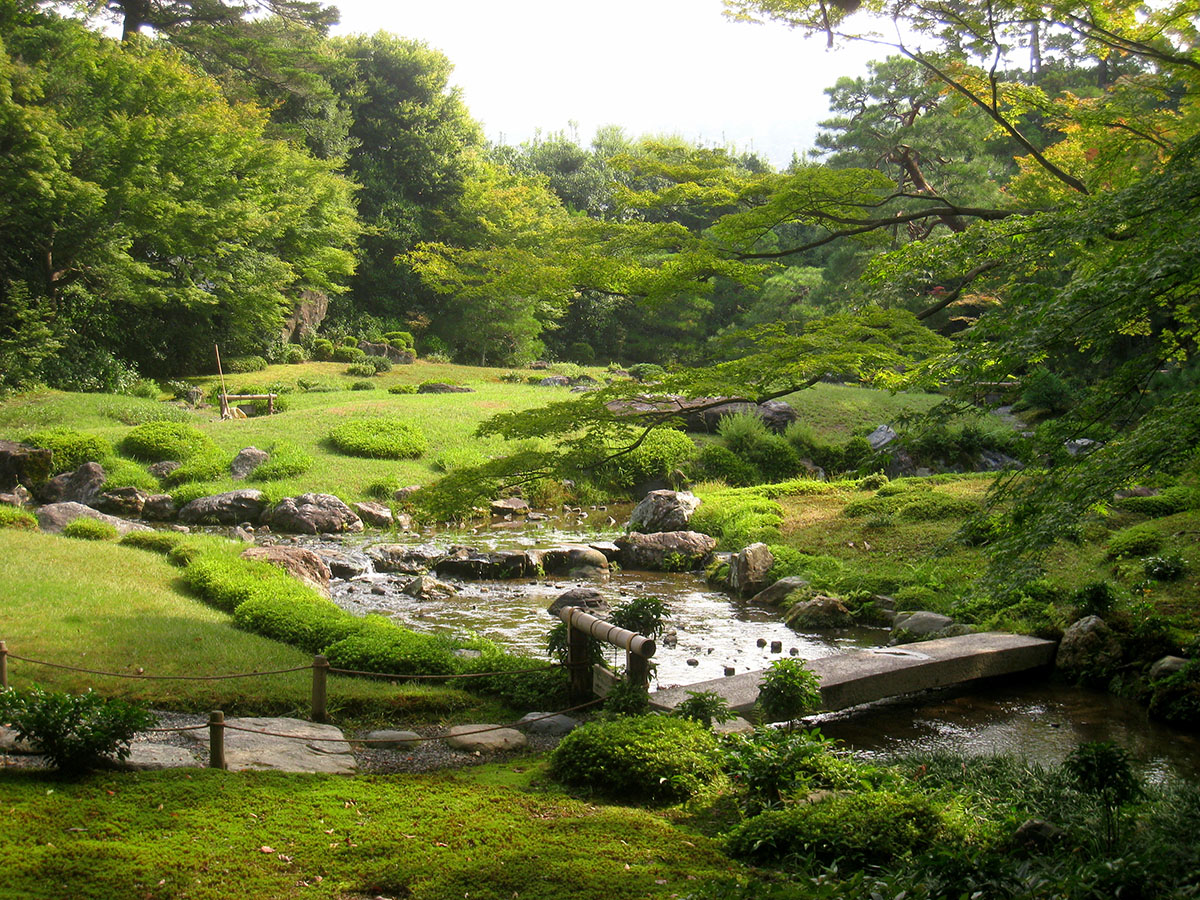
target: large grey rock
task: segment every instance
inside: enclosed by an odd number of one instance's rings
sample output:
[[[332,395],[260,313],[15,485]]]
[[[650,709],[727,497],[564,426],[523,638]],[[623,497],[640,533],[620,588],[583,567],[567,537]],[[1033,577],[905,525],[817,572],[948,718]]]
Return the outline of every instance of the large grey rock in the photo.
[[[877,427],[872,433],[867,436],[867,440],[872,450],[877,451],[887,446],[893,442],[898,438],[898,434],[888,425],[884,424]]]
[[[360,341],[357,347],[369,356],[379,356],[400,364],[414,364],[417,356],[414,352],[398,348],[386,343],[375,343],[367,341]]]
[[[414,495],[422,489],[422,485],[409,485],[397,489],[393,494],[393,500],[398,503],[408,503]]]
[[[255,447],[248,447],[239,451],[231,463],[230,470],[233,480],[244,480],[260,465],[269,459],[269,454]]]
[[[734,398],[698,398],[694,400],[676,400],[685,417],[685,426],[688,431],[701,432],[716,432],[723,416],[746,414],[758,416],[768,428],[777,433],[782,433],[790,423],[799,419],[796,412],[787,402],[776,400],[758,404]]]
[[[200,768],[201,764],[192,752],[182,747],[158,743],[136,742],[131,744],[129,756],[124,760],[117,763],[117,767],[131,771],[152,771],[177,768]]]
[[[226,725],[252,730],[248,732],[226,728],[224,735],[226,764],[229,771],[266,770],[303,773],[352,774],[358,770],[355,758],[340,729],[333,726],[314,723],[292,718],[251,717],[227,719]],[[196,743],[207,745],[209,738],[208,729],[183,733]],[[283,737],[258,734],[250,732],[271,732],[287,736]]]
[[[174,519],[177,514],[176,504],[169,494],[156,494],[147,496],[144,502],[141,515],[146,519],[153,521],[169,521]]]
[[[404,585],[402,592],[417,599],[426,600],[444,599],[453,596],[457,593],[454,587],[429,575],[418,575]]]
[[[36,488],[35,493],[40,502],[48,504],[70,502],[90,505],[95,502],[107,477],[104,468],[97,462],[86,462],[73,472],[58,475]]]
[[[395,523],[395,519],[390,508],[383,504],[369,501],[362,501],[351,504],[351,508],[367,526],[384,529],[391,528]]]
[[[520,516],[527,515],[530,511],[530,504],[524,499],[517,497],[511,497],[493,500],[490,505],[490,511],[493,516],[515,515]]]
[[[329,568],[332,576],[347,580],[357,577],[366,573],[371,569],[371,561],[366,555],[358,551],[338,550],[327,548],[317,548],[316,552]]]
[[[730,586],[733,591],[742,596],[751,596],[759,593],[767,586],[770,568],[775,564],[773,555],[765,543],[758,542],[748,546],[734,556],[730,564]]]
[[[646,533],[668,532],[685,530],[692,516],[702,501],[690,492],[680,492],[668,490],[656,490],[650,492],[634,507],[627,525],[628,530]]]
[[[164,478],[172,472],[180,468],[182,463],[172,460],[165,460],[151,464],[146,470],[155,477],[160,479]]]
[[[538,383],[539,386],[555,387],[566,387],[570,385],[570,379],[562,375],[552,375],[541,379]]]
[[[315,336],[328,311],[329,297],[323,292],[306,290],[301,292],[291,313],[284,323],[280,333],[283,343],[302,343],[306,338]]]
[[[1055,662],[1056,666],[1070,677],[1075,678],[1087,672],[1101,672],[1110,670],[1120,663],[1122,655],[1120,642],[1118,638],[1100,617],[1093,615],[1080,619],[1067,628],[1060,642]]]
[[[36,448],[6,440],[0,440],[0,490],[11,491],[18,483],[30,487],[42,482],[52,474],[53,462],[53,453],[50,449]]]
[[[294,498],[284,498],[264,518],[275,530],[303,534],[316,534],[349,532],[356,533],[364,530],[363,522],[345,503],[334,495],[321,493],[307,493]]]
[[[939,632],[952,625],[955,621],[950,617],[929,611],[899,612],[893,622],[893,633],[903,631],[913,635],[924,636]]]
[[[792,592],[809,587],[809,582],[801,576],[787,576],[778,580],[752,597],[752,602],[770,605],[778,605],[788,597]]]
[[[1161,658],[1152,665],[1149,672],[1149,678],[1152,682],[1167,678],[1177,673],[1187,666],[1189,660],[1182,657],[1168,655]]]
[[[543,712],[531,712],[519,719],[518,726],[532,734],[559,736],[566,735],[579,725],[578,720],[564,714],[550,714]]]
[[[591,575],[605,575],[609,570],[608,557],[600,550],[592,547],[576,546],[554,547],[541,551],[540,555],[543,571],[547,574],[567,574],[579,572]]]
[[[577,607],[594,616],[603,617],[610,609],[608,602],[601,592],[592,588],[572,588],[559,595],[548,608],[548,613],[557,618],[562,609],[569,607]]]
[[[134,518],[142,516],[146,502],[152,496],[136,487],[124,487],[101,493],[92,505],[101,511],[113,515]]]
[[[781,435],[792,422],[798,421],[800,415],[787,402],[780,400],[770,400],[759,404],[756,412],[770,430]]]
[[[299,547],[286,547],[277,546],[252,547],[242,552],[241,558],[264,561],[281,568],[325,597],[329,596],[330,590],[331,570],[320,556],[312,550]]]
[[[134,531],[147,531],[152,530],[147,526],[104,514],[88,506],[74,502],[62,502],[39,507],[36,512],[40,529],[48,533],[61,533],[66,525],[78,518],[85,517],[112,524],[121,535]]]
[[[620,562],[622,566],[629,569],[654,570],[688,570],[701,565],[708,559],[717,544],[716,539],[704,534],[688,531],[675,531],[650,534],[631,533],[616,540],[621,552]]]
[[[439,576],[456,578],[466,580],[523,578],[539,575],[539,560],[537,555],[528,551],[499,551],[488,553],[468,550],[454,553],[437,562],[433,570]]]
[[[421,574],[429,570],[440,559],[445,555],[445,551],[431,544],[416,545],[394,544],[382,544],[369,547],[366,552],[377,571],[386,573]]]
[[[840,599],[824,595],[818,595],[809,600],[800,602],[787,611],[787,625],[801,631],[820,631],[828,629],[848,627],[854,623],[853,616]]]
[[[366,735],[365,740],[372,743],[366,745],[366,749],[403,750],[410,750],[416,748],[421,742],[421,736],[414,732],[405,730],[383,729],[370,732]]]
[[[267,506],[267,498],[261,491],[253,489],[242,489],[210,496],[198,498],[185,505],[179,512],[178,519],[185,524],[203,524],[236,525],[244,522],[259,523]]]
[[[453,748],[470,752],[493,752],[520,749],[528,745],[524,733],[512,728],[502,728],[488,724],[456,725],[450,728],[446,740],[447,745]]]

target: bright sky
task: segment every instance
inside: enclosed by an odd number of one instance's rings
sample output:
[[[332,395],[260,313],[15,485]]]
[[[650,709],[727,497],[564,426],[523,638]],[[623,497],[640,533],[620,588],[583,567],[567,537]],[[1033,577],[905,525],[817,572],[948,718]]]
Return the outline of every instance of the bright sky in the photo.
[[[794,153],[811,147],[817,122],[829,115],[824,89],[841,76],[863,74],[866,60],[879,52],[865,46],[842,47],[830,52],[821,38],[806,38],[781,26],[736,23],[723,18],[721,0],[608,0],[586,3],[575,0],[333,0],[342,13],[338,33],[384,31],[424,41],[445,53],[455,67],[454,77],[473,116],[482,123],[489,138],[513,144],[577,123],[581,142],[588,143],[599,125],[622,125],[631,136],[665,132],[708,145],[753,149],[784,167]]]

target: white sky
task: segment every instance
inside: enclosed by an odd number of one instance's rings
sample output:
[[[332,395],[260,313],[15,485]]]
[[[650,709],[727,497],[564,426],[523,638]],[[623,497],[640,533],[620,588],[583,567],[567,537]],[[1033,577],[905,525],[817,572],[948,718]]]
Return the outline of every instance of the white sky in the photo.
[[[445,53],[455,67],[454,78],[472,115],[482,123],[489,138],[515,144],[532,137],[538,128],[544,133],[567,129],[570,121],[578,122],[580,142],[588,143],[599,125],[622,125],[631,136],[668,133],[704,144],[754,149],[782,168],[793,154],[811,147],[818,121],[829,116],[824,89],[841,76],[863,74],[866,60],[880,51],[862,45],[826,50],[822,38],[806,38],[781,26],[736,23],[723,18],[721,0],[608,0],[584,3],[577,0],[333,0],[342,13],[338,33],[384,31],[422,40]]]

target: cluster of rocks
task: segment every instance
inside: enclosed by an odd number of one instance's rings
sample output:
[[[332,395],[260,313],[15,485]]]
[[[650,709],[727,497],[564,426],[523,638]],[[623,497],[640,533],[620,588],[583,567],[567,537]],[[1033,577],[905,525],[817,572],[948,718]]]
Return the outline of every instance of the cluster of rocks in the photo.
[[[749,414],[759,417],[771,431],[782,434],[790,423],[798,420],[799,414],[785,401],[773,400],[758,404],[732,397],[709,397],[692,399],[669,395],[660,397],[649,397],[632,400],[614,400],[605,405],[616,414],[631,415],[650,413],[675,413],[683,420],[686,431],[715,433],[723,416]]]

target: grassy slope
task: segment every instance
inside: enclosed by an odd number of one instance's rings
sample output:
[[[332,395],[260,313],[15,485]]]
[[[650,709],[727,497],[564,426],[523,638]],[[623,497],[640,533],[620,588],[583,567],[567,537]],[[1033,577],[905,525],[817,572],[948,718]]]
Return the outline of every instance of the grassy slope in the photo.
[[[679,831],[657,816],[640,810],[587,804],[555,793],[530,790],[528,766],[518,764],[505,770],[458,775],[348,778],[206,771],[94,776],[80,783],[48,783],[43,776],[13,772],[0,775],[0,804],[6,812],[6,840],[0,843],[0,897],[109,900],[325,898],[402,897],[424,900],[456,898],[617,900],[678,895],[694,884],[737,869],[708,839]],[[483,783],[498,778],[514,786]]]
[[[197,675],[273,670],[311,663],[311,657],[292,647],[233,628],[230,616],[183,594],[177,569],[157,554],[112,544],[0,528],[0,636],[13,654],[67,665],[133,674],[139,666],[152,675]],[[11,661],[10,682],[16,688],[36,683],[48,688],[78,692],[90,686],[108,695],[144,700],[162,708],[248,712],[308,712],[312,677],[307,671],[257,678],[204,682],[113,679]],[[331,711],[430,714],[477,704],[469,695],[445,689],[397,688],[375,681],[333,677],[330,682]]]

